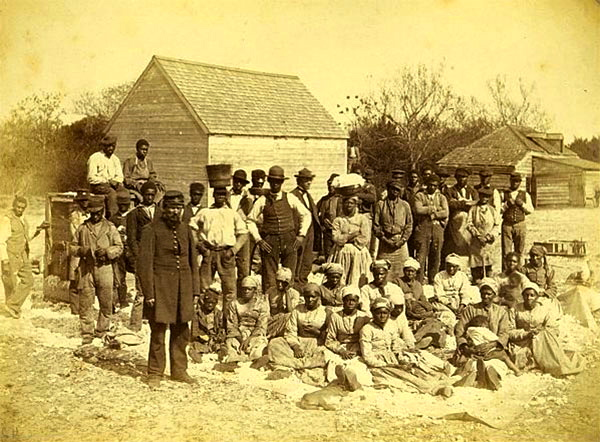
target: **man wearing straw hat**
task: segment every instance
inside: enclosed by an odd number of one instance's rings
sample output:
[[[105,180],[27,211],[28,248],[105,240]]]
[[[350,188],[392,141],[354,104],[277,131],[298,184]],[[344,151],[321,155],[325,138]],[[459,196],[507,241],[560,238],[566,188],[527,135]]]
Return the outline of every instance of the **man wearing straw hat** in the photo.
[[[262,278],[263,292],[275,285],[276,274],[279,263],[284,267],[294,270],[297,265],[297,251],[302,245],[311,223],[311,213],[296,196],[282,191],[282,185],[286,179],[283,168],[279,166],[272,166],[267,176],[270,188],[269,194],[258,198],[248,216],[248,229],[261,250],[262,264]],[[258,224],[262,217],[262,224],[259,231]],[[297,217],[297,226],[293,217]]]

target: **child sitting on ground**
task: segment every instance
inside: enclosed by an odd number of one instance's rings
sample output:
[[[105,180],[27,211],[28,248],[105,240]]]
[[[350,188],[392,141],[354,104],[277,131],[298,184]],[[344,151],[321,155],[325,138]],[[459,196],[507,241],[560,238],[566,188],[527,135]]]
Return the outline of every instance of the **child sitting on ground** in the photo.
[[[225,341],[225,334],[223,313],[217,306],[218,301],[220,294],[216,291],[212,289],[207,289],[205,293],[201,296],[195,312],[191,327],[191,342],[189,348],[188,353],[193,362],[201,363],[203,354],[213,353],[217,354],[221,351]]]
[[[486,316],[479,315],[472,318],[467,327],[466,334],[468,339],[473,346],[479,346],[479,345],[498,341],[498,336],[488,328],[488,320]],[[479,354],[479,357],[485,360],[497,359],[500,360],[506,364],[508,368],[514,372],[516,376],[520,376],[522,373],[513,362],[508,355],[505,350],[496,348],[490,350],[484,355]]]

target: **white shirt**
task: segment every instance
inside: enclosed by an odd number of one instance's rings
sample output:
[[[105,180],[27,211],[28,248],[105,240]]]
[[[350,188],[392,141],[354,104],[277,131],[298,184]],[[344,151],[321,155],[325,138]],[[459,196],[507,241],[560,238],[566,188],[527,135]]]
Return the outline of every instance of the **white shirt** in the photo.
[[[312,221],[312,216],[310,212],[302,202],[294,195],[290,193],[286,193],[288,203],[292,209],[296,212],[299,217],[299,236],[306,236],[307,233]],[[249,231],[256,242],[262,240],[257,225],[258,224],[262,223],[262,212],[266,203],[266,196],[260,196],[253,205],[252,209],[247,218]],[[275,195],[275,201],[281,200],[284,194],[280,192]]]
[[[525,201],[522,207],[524,210],[525,214],[530,214],[534,212],[534,208],[533,206],[531,197],[528,192],[524,192],[525,194]],[[518,189],[510,192],[510,196],[513,201],[517,198],[518,194],[518,193],[522,190]],[[506,202],[502,205],[502,210],[503,212],[507,210],[508,206]]]
[[[193,229],[198,231],[199,240],[207,242],[213,246],[218,247],[228,246],[233,247],[236,243],[236,237],[248,232],[246,224],[238,213],[234,210],[226,206],[219,208],[212,206],[209,208],[204,208],[199,211],[198,214],[192,217],[189,224]]]
[[[90,184],[102,184],[107,183],[111,180],[123,183],[123,175],[121,163],[118,157],[114,153],[110,158],[105,155],[104,152],[99,151],[94,153],[89,157],[87,165],[88,169],[87,179]]]

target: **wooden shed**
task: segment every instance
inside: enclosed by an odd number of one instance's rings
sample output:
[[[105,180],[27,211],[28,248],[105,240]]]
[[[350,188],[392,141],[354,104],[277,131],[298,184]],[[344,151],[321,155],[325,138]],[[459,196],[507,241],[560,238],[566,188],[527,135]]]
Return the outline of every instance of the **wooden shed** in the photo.
[[[535,206],[584,206],[587,198],[593,198],[594,188],[599,178],[600,164],[581,159],[575,153],[564,146],[562,133],[542,133],[526,127],[508,125],[498,129],[467,146],[456,148],[438,162],[439,168],[453,175],[455,167],[464,167],[473,172],[469,182],[474,185],[479,181],[478,172],[487,165],[493,172],[492,185],[499,189],[507,189],[509,185],[509,177],[512,172],[519,172],[524,178],[522,186],[530,192]]]
[[[347,135],[301,81],[297,76],[259,72],[162,57],[154,56],[110,121],[107,129],[118,137],[117,155],[123,160],[135,154],[135,142],[142,137],[151,143],[149,156],[153,161],[160,179],[171,189],[178,189],[186,193],[189,182],[198,181],[207,183],[205,164],[231,163],[234,169],[243,168],[249,174],[252,169],[260,168],[266,170],[276,163],[284,168],[287,176],[292,177],[286,184],[289,190],[296,184],[292,175],[305,166],[317,175],[311,191],[315,198],[326,192],[326,180],[332,172],[345,172],[347,159]]]

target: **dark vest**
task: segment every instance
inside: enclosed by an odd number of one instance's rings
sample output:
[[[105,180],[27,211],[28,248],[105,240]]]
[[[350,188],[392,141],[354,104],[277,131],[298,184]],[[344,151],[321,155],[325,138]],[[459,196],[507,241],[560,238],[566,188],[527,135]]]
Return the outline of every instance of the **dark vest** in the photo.
[[[525,212],[523,208],[514,204],[505,210],[503,217],[504,222],[511,225],[521,222],[525,220]],[[525,202],[526,196],[526,192],[522,191],[518,191],[517,197]],[[504,196],[504,200],[507,201],[510,197],[510,190],[506,190]]]
[[[294,224],[293,211],[288,201],[286,192],[282,192],[282,198],[278,200],[271,199],[270,196],[266,196],[266,202],[262,212],[263,218],[262,233],[266,234],[277,235],[288,233],[294,231],[295,227]]]

